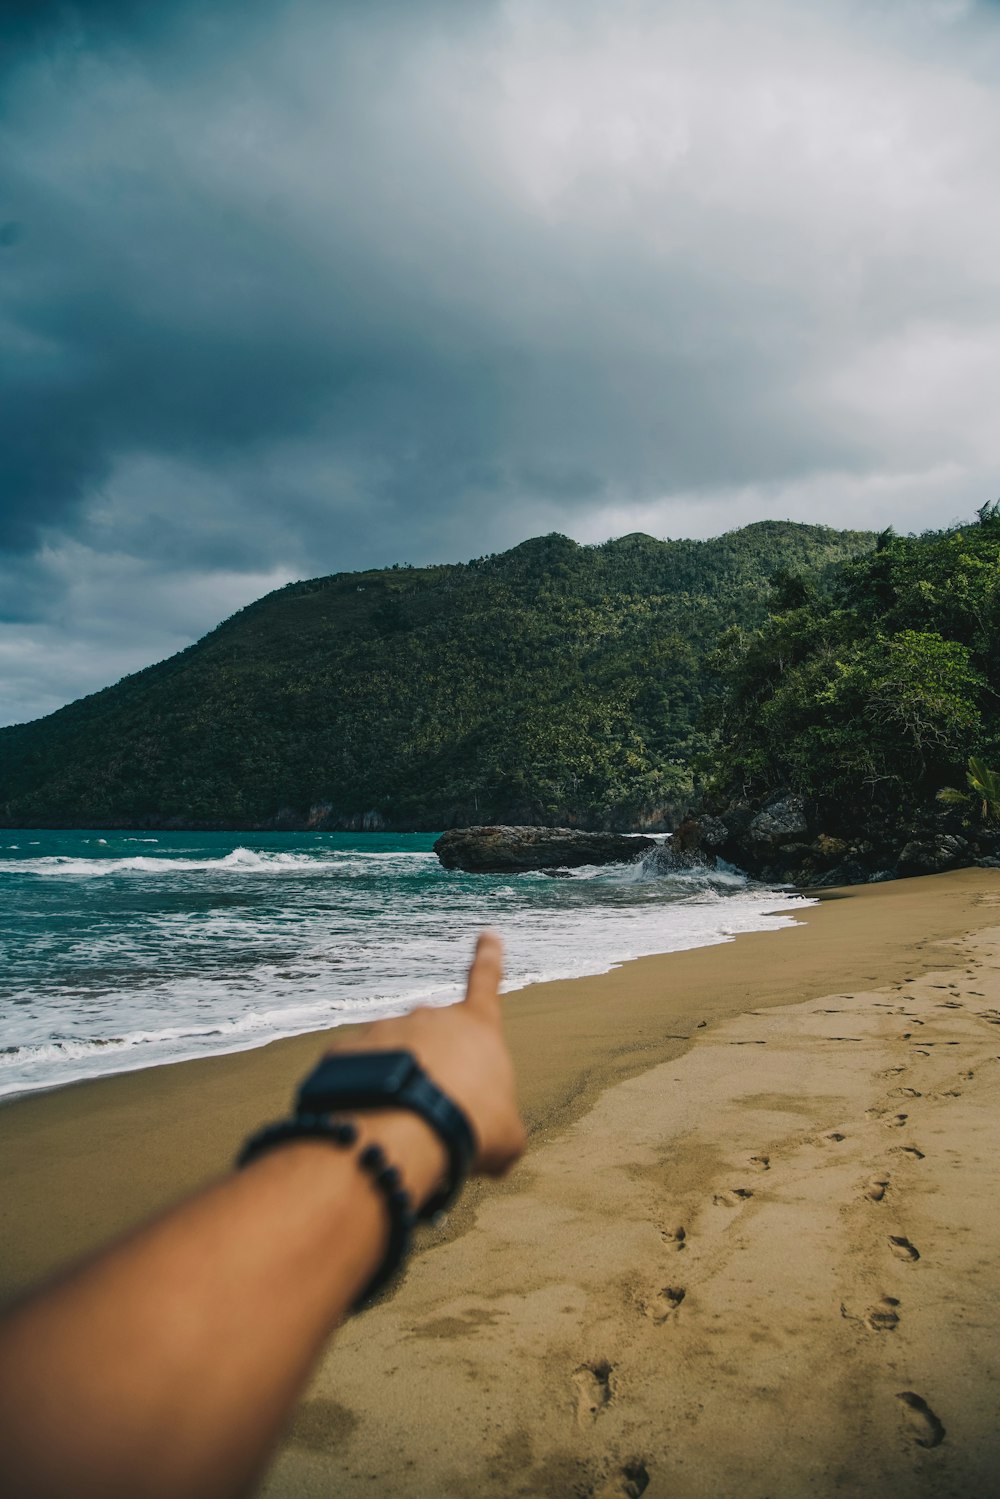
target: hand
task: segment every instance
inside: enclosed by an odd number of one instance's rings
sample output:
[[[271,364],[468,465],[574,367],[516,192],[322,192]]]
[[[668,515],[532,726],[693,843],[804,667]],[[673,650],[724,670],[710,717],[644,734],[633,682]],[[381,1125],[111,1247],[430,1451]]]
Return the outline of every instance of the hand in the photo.
[[[111,1494],[210,1499],[247,1494],[260,1474],[329,1331],[342,1319],[386,1250],[388,1222],[384,1195],[350,1155],[316,1140],[303,1140],[266,1153],[244,1171],[234,1171],[82,1264],[0,1322],[0,1445],[3,1493],[102,1499]],[[373,1024],[361,1039],[342,1040],[336,1050],[405,1049],[415,1054],[430,1075],[466,1112],[477,1139],[476,1169],[500,1175],[521,1155],[526,1139],[515,1101],[513,1067],[500,1029],[501,943],[493,933],[480,937],[464,1003]],[[362,1142],[378,1142],[400,1172],[415,1205],[427,1200],[447,1169],[446,1151],[437,1133],[412,1110],[384,1109],[357,1113]]]
[[[371,1023],[360,1041],[355,1038],[333,1046],[337,1053],[366,1050],[406,1050],[412,1052],[435,1083],[463,1109],[472,1127],[478,1147],[473,1170],[495,1176],[503,1175],[523,1153],[527,1137],[517,1107],[513,1065],[503,1035],[499,986],[502,976],[502,942],[495,933],[487,931],[479,936],[463,1003],[441,1008],[420,1008],[404,1017]]]

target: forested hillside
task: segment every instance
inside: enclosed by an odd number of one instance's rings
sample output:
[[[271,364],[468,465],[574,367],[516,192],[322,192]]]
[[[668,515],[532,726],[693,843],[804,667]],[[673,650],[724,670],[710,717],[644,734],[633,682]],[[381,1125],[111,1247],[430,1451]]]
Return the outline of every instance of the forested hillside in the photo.
[[[714,804],[759,806],[775,793],[790,791],[805,799],[813,825],[862,841],[855,856],[875,869],[894,865],[899,849],[917,832],[941,831],[968,839],[1000,815],[992,777],[1000,767],[1000,510],[988,504],[968,526],[911,537],[882,534],[874,550],[834,571],[824,589],[790,575],[776,579],[771,616],[763,629],[732,628],[712,658],[722,688],[711,716],[718,734],[714,779]],[[949,785],[956,794],[939,795]]]
[[[821,593],[829,565],[872,547],[872,535],[766,521],[709,541],[658,541],[641,533],[587,548],[554,534],[467,564],[341,574],[287,586],[240,612],[185,652],[31,724],[0,730],[0,823],[7,825],[435,828],[493,820],[626,827],[655,823],[691,795],[693,765],[710,744],[701,722],[707,681],[705,658],[733,624],[748,633],[763,624],[773,578],[801,574]]]

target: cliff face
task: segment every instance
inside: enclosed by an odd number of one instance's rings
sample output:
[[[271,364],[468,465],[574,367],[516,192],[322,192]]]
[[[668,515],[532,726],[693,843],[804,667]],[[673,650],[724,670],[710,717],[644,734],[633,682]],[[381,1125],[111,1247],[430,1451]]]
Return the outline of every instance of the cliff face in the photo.
[[[637,535],[589,548],[553,535],[468,564],[336,575],[291,585],[252,604],[186,651],[35,723],[0,730],[0,825],[426,830],[485,821],[611,829],[671,826],[691,800],[691,761],[707,747],[700,716],[707,687],[706,657],[726,627],[760,623],[774,573],[818,569],[873,543],[867,534],[768,522],[706,542],[663,542]]]

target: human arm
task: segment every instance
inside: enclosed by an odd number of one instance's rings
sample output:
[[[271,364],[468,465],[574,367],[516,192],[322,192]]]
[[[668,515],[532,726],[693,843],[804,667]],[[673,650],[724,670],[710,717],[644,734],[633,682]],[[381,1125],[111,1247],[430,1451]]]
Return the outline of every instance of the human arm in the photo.
[[[388,1236],[388,1216],[383,1198],[354,1157],[321,1141],[303,1141],[268,1152],[241,1172],[234,1172],[104,1251],[16,1308],[0,1326],[0,1486],[25,1499],[119,1499],[220,1499],[245,1493],[265,1463],[317,1356],[380,1261]],[[500,1026],[501,947],[498,938],[486,933],[479,941],[464,1004],[378,1023],[338,1050],[407,1049],[470,1119],[477,1144],[476,1170],[499,1175],[520,1155],[525,1138],[515,1103],[513,1071]],[[377,1141],[400,1171],[415,1204],[426,1200],[443,1175],[446,1155],[438,1138],[424,1121],[401,1110],[357,1114],[362,1141]]]

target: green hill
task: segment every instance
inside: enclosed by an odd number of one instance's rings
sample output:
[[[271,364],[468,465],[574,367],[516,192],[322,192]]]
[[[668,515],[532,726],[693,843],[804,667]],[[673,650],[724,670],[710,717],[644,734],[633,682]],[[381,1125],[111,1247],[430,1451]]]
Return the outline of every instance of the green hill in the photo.
[[[986,504],[969,524],[916,536],[880,535],[874,550],[838,570],[821,593],[791,578],[774,591],[773,612],[760,631],[731,630],[713,659],[722,688],[714,711],[720,746],[714,771],[715,797],[761,803],[776,791],[792,790],[810,802],[827,830],[902,838],[920,821],[961,831],[961,815],[936,801],[939,790],[949,784],[964,790],[970,756],[993,768],[1000,766],[1000,504]],[[965,821],[975,823],[975,797],[970,797]]]
[[[815,573],[874,544],[870,534],[766,521],[709,541],[658,541],[640,533],[586,548],[556,534],[465,564],[341,574],[285,586],[238,613],[188,650],[35,722],[0,730],[0,825],[437,828],[493,820],[625,827],[658,822],[691,794],[693,764],[709,745],[699,722],[708,680],[704,659],[727,627],[762,625],[774,575]]]

